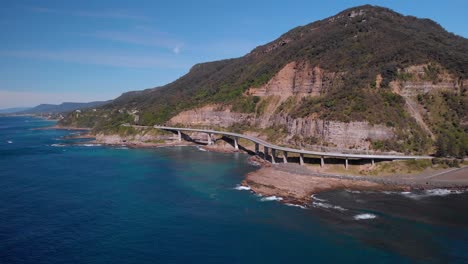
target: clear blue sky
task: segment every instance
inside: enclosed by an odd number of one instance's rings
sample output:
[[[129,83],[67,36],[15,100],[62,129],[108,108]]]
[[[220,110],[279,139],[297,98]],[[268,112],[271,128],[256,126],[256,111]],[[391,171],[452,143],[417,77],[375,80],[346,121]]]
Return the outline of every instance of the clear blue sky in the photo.
[[[126,91],[143,89],[166,84],[185,74],[195,63],[242,56],[257,46],[273,40],[291,28],[331,16],[347,8],[368,3],[388,7],[401,13],[435,20],[449,31],[468,38],[468,0],[441,1],[419,0],[375,0],[371,1],[341,0],[315,1],[310,0],[266,1],[243,0],[229,1],[216,0],[200,1],[79,1],[15,1],[3,0],[0,11],[0,108],[36,105],[40,103],[58,103],[64,101],[86,101],[112,99]]]

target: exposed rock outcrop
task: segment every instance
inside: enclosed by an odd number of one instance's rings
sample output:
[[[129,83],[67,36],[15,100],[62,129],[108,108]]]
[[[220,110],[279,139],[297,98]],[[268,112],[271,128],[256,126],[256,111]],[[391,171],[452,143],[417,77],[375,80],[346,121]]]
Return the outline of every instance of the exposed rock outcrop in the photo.
[[[171,119],[168,124],[172,125],[183,124],[194,126],[211,126],[228,127],[238,123],[243,122],[250,123],[253,119],[253,115],[249,114],[231,112],[230,108],[226,108],[224,109],[219,106],[215,105],[208,105],[203,107],[187,111],[182,112],[176,116]]]
[[[279,96],[284,99],[291,96],[298,96],[302,97],[307,96],[318,96],[326,92],[333,87],[341,87],[343,83],[341,74],[337,73],[328,72],[317,66],[313,67],[310,63],[304,62],[291,62],[284,67],[266,84],[258,88],[250,88],[246,94],[257,96],[268,96],[272,95]]]
[[[273,127],[286,127],[287,135],[281,143],[286,144],[293,144],[293,137],[296,136],[307,138],[316,138],[327,145],[340,148],[369,149],[370,144],[370,140],[381,140],[393,138],[394,134],[392,129],[382,125],[372,125],[366,122],[351,122],[347,123],[343,122],[329,121],[322,120],[311,117],[294,119],[289,116],[276,114],[270,117],[260,116],[255,118],[253,114],[246,114],[234,113],[228,110],[218,111],[212,106],[205,107],[183,112],[171,119],[170,124],[182,124],[190,126],[203,125],[208,126],[229,127],[238,124],[244,124],[251,125],[262,128]]]

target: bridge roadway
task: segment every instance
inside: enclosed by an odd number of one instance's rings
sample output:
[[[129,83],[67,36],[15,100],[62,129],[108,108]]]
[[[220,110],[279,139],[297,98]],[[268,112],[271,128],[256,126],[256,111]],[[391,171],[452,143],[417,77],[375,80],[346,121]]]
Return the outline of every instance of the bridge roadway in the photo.
[[[287,161],[287,153],[296,153],[300,155],[300,163],[303,164],[303,155],[309,155],[321,157],[321,165],[324,166],[324,157],[344,159],[346,160],[345,166],[348,167],[348,159],[370,159],[374,164],[374,160],[403,160],[426,159],[432,159],[432,156],[421,156],[399,155],[384,155],[362,154],[341,153],[335,152],[324,152],[290,148],[275,145],[255,137],[236,133],[203,129],[185,128],[170,127],[155,125],[154,128],[159,129],[177,132],[179,136],[179,140],[181,140],[181,131],[188,132],[199,132],[208,134],[208,144],[212,144],[211,136],[214,134],[232,137],[234,139],[235,147],[238,150],[238,138],[242,138],[254,142],[256,145],[256,153],[259,153],[259,145],[264,146],[264,156],[268,157],[268,149],[272,149],[272,163],[275,163],[275,151],[283,151],[285,154],[283,158],[286,163]]]

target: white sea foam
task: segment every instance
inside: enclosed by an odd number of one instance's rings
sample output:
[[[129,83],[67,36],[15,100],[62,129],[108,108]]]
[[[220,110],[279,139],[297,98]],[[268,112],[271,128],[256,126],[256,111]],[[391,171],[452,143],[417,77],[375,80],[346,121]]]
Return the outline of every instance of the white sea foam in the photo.
[[[12,144],[14,142],[9,140],[7,142],[8,144]]]
[[[101,144],[80,144],[82,145],[78,145],[81,146],[88,147],[92,147],[101,146]]]
[[[346,192],[357,194],[361,193],[361,191],[353,190],[346,189]]]
[[[354,216],[353,218],[356,220],[362,220],[375,219],[377,216],[373,214],[367,213],[363,214],[359,214]]]
[[[63,144],[53,144],[50,146],[57,147],[64,147],[67,145]]]
[[[207,150],[201,147],[197,147],[198,150],[203,151],[207,151]]]
[[[243,186],[239,185],[234,188],[236,190],[251,190],[251,187],[247,186]]]
[[[430,190],[426,190],[423,192],[414,193],[412,192],[401,192],[401,194],[409,198],[416,199],[420,199],[428,197],[439,196],[446,196],[456,194],[461,194],[467,191],[465,190],[459,190],[441,189],[428,189]]]
[[[286,203],[285,205],[293,207],[298,207],[302,209],[307,209],[307,207],[300,205],[296,204]]]
[[[118,147],[115,149],[125,150],[129,148],[127,147],[121,146],[123,147]]]
[[[453,194],[461,194],[465,192],[466,191],[461,190],[457,190],[441,189],[431,189],[425,191],[425,194],[429,196],[445,196]]]
[[[284,199],[282,197],[274,196],[267,196],[269,197],[264,197],[259,200],[264,201],[280,201]]]
[[[320,202],[313,202],[312,205],[313,206],[316,208],[335,209],[333,210],[343,211],[347,211],[347,209],[340,206],[334,205],[328,203]]]
[[[315,200],[323,202],[328,201],[326,199],[322,199],[315,196],[317,195],[313,194],[312,193],[311,198],[313,198]]]

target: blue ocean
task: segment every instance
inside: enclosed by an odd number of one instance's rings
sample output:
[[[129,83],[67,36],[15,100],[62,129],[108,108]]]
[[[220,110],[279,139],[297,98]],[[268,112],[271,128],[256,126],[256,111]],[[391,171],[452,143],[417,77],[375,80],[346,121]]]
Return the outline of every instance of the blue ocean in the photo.
[[[40,129],[52,126],[54,122],[31,117],[0,117],[0,263],[281,263],[468,263],[468,192],[449,193],[444,190],[414,193],[355,192],[347,190],[319,194],[307,209],[280,203],[272,197],[261,197],[238,187],[245,174],[259,168],[248,163],[248,155],[205,152],[193,147],[182,147],[139,149],[93,145],[81,140],[66,139],[75,131]]]

